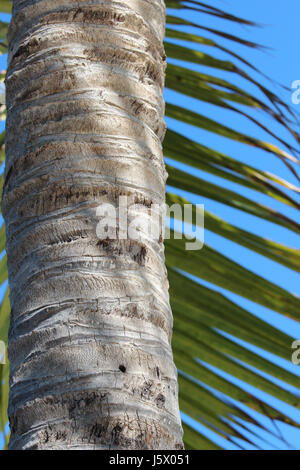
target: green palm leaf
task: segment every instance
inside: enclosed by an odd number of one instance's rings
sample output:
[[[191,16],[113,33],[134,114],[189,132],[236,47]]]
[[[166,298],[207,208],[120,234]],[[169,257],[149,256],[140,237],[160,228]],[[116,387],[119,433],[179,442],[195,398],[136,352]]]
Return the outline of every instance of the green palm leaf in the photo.
[[[169,205],[176,203],[183,205],[195,200],[195,195],[219,202],[235,210],[240,210],[298,233],[300,228],[294,219],[260,202],[259,193],[299,210],[298,186],[292,182],[299,179],[296,168],[298,164],[299,142],[295,117],[286,104],[250,74],[258,71],[248,60],[235,52],[235,43],[256,49],[260,46],[239,37],[182,19],[180,10],[194,10],[233,22],[244,24],[248,22],[197,0],[186,4],[179,0],[166,2],[168,7],[178,9],[175,17],[173,13],[167,16],[166,45],[167,56],[172,59],[167,68],[166,87],[176,92],[198,100],[199,106],[197,111],[170,103],[166,104],[166,115],[177,122],[176,130],[168,129],[164,144],[165,155],[172,159],[167,168],[169,175],[167,201]],[[208,391],[205,386],[243,403],[274,421],[283,421],[298,427],[298,423],[211,371],[197,359],[228,373],[282,401],[298,408],[298,396],[273,382],[272,376],[299,389],[300,382],[298,377],[236,342],[225,337],[224,333],[290,361],[293,339],[217,292],[191,280],[190,274],[282,314],[299,320],[300,307],[299,298],[239,265],[207,245],[200,251],[185,251],[184,240],[166,240],[166,257],[169,274],[171,301],[174,318],[173,348],[176,363],[179,369],[180,407],[185,414],[228,439],[239,437],[235,427],[229,423],[241,418],[246,428],[253,418],[234,405]],[[237,227],[206,211],[204,228],[298,272],[300,265],[299,250],[275,242]],[[271,154],[280,159],[290,171],[291,182],[279,175],[247,165],[227,155],[183,135],[178,130],[180,122],[193,126],[193,133],[197,140],[197,128],[263,151],[266,157]],[[235,113],[255,124],[273,139],[277,139],[277,145],[255,138],[205,115],[200,102],[208,103],[222,110]],[[186,448],[209,448],[208,444],[190,432],[190,428],[185,428]],[[242,77],[256,87],[262,99],[236,86],[235,76]],[[290,138],[282,138],[272,130],[272,124],[264,125],[264,114],[282,127],[283,135],[290,134]],[[213,184],[206,180],[203,172],[216,176],[221,183]],[[244,197],[239,187],[253,189],[251,199]],[[235,192],[226,188],[226,181],[235,182]],[[217,76],[217,71],[226,72],[226,80]],[[225,54],[224,59],[212,52],[222,50]],[[231,41],[231,47],[224,48],[223,39]],[[188,31],[186,27],[199,30],[199,35]],[[210,54],[199,50],[203,46],[210,49]],[[201,170],[201,177],[197,176],[196,169]],[[183,197],[178,191],[190,194]],[[183,172],[181,164],[188,165]],[[229,419],[224,426],[224,416]],[[209,66],[211,75],[205,71]]]

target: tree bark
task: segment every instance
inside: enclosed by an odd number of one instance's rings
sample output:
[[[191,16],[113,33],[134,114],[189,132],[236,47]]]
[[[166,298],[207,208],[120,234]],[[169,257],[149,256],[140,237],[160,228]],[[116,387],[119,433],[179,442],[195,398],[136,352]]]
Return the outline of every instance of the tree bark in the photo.
[[[120,194],[146,206],[164,203],[166,175],[161,144],[164,134],[164,104],[162,96],[164,82],[165,56],[162,43],[165,23],[165,7],[162,0],[124,0],[120,2],[89,0],[15,0],[9,34],[9,52],[6,84],[7,122],[5,181],[2,206],[7,230],[7,248],[11,309],[11,322],[9,338],[9,358],[11,367],[9,413],[11,429],[10,449],[182,449],[182,435],[177,394],[177,374],[171,351],[172,314],[170,308],[162,237],[158,240],[99,240],[96,234],[97,218],[96,209],[103,201],[116,205]]]

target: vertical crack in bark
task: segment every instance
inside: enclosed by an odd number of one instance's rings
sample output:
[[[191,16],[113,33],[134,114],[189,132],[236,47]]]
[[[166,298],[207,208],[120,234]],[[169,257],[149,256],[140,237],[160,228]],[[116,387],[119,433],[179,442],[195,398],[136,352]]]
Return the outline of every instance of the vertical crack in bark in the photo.
[[[3,196],[3,213],[6,221],[8,266],[11,291],[11,323],[9,339],[9,356],[11,367],[11,388],[9,410],[11,429],[10,449],[182,449],[182,436],[177,397],[177,377],[170,346],[172,324],[162,237],[157,241],[99,240],[96,235],[96,207],[104,201],[116,204],[122,194],[147,207],[164,202],[166,177],[161,144],[164,134],[164,105],[162,95],[164,81],[165,57],[163,46],[165,7],[161,0],[86,1],[61,0],[15,0],[9,34],[9,65],[7,75],[7,122],[5,182]]]

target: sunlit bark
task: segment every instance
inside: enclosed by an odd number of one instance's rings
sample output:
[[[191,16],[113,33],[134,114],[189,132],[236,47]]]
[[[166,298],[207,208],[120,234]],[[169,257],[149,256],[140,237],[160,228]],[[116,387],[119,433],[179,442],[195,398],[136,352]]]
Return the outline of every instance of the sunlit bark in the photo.
[[[165,58],[162,42],[164,33],[165,7],[161,0],[84,1],[62,0],[16,0],[14,4],[12,21],[9,32],[9,63],[7,75],[7,114],[6,161],[3,209],[7,230],[7,250],[12,312],[9,345],[11,384],[9,411],[11,430],[10,449],[177,449],[183,447],[177,395],[177,377],[170,346],[172,323],[162,237],[158,241],[98,240],[96,233],[97,217],[96,208],[104,201],[116,204],[120,194],[146,206],[164,201],[166,176],[161,145],[164,133],[164,105],[162,97],[165,66]]]

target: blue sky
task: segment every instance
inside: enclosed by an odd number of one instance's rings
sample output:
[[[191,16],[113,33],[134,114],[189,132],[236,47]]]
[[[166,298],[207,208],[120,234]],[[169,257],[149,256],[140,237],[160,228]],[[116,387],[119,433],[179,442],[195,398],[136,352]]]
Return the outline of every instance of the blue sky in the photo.
[[[300,80],[299,59],[297,55],[297,48],[300,38],[299,24],[300,10],[299,0],[287,0],[283,2],[271,0],[214,0],[213,5],[226,9],[236,15],[254,20],[264,26],[259,28],[239,27],[227,24],[207,15],[198,16],[195,12],[184,12],[182,16],[193,21],[198,17],[202,24],[231,32],[267,46],[273,49],[266,52],[251,51],[235,44],[234,48],[270,77],[289,88],[294,80]],[[300,296],[299,277],[294,272],[206,230],[205,235],[205,242],[222,253],[269,280]],[[185,135],[256,167],[276,173],[296,184],[295,180],[280,161],[276,158],[251,148],[219,137],[213,134],[181,124],[180,129]],[[283,228],[236,210],[226,207],[219,203],[201,197],[193,197],[195,203],[204,203],[207,210],[242,228],[299,249],[300,245],[299,236]],[[196,110],[201,106],[201,113],[240,130],[247,134],[266,139],[266,134],[244,119],[238,118],[235,114],[221,111],[212,106],[188,97],[184,97],[167,89],[164,94],[168,101]],[[282,329],[296,339],[300,339],[300,325],[250,301],[203,281],[198,281],[224,294],[259,317]],[[252,190],[238,187],[235,183],[221,181],[229,189],[237,190],[247,196],[281,211],[290,217],[299,220],[299,213],[278,202],[269,200],[267,196],[255,194]],[[288,445],[260,430],[251,429],[262,437],[256,441],[258,447],[287,449]],[[275,408],[281,409],[300,423],[300,412],[256,390],[255,393]],[[279,425],[281,432],[292,447],[300,450],[300,431],[296,431],[287,425]],[[228,449],[234,449],[239,447],[226,441],[204,427],[194,423],[196,427],[213,440]],[[203,177],[212,182],[221,183],[220,179],[199,170],[195,171],[181,165],[179,167]],[[286,361],[277,361],[278,365],[285,367],[300,376],[300,368]],[[216,372],[249,391],[254,389],[234,378],[214,369]],[[236,85],[247,87],[250,92],[254,88],[236,76]],[[291,103],[291,93],[281,91],[275,88],[287,102]],[[173,119],[166,119],[168,126],[176,130],[179,126]],[[5,67],[5,56],[0,59],[0,70]],[[227,78],[226,72],[218,72],[218,76]],[[273,87],[268,80],[263,80],[266,86]],[[199,49],[212,53],[208,48],[199,47]],[[295,110],[300,111],[300,106],[293,105]],[[206,37],[214,37],[207,32]],[[211,69],[207,68],[207,72],[211,74]],[[275,133],[277,127],[272,124]],[[244,446],[250,449],[256,446]],[[271,358],[265,353],[261,353],[266,357]],[[272,427],[269,422],[263,423]],[[262,440],[267,439],[269,444]]]
[[[300,71],[294,58],[296,49],[298,26],[295,12],[300,13],[300,5],[294,0],[289,0],[284,4],[291,6],[285,10],[278,2],[252,0],[248,3],[235,0],[214,2],[234,13],[254,20],[265,25],[263,28],[227,27],[227,31],[234,31],[247,38],[273,48],[271,52],[256,52],[234,44],[234,47],[268,75],[289,88],[292,82],[300,76]],[[178,123],[172,119],[166,118],[168,126],[198,141],[256,167],[273,172],[297,184],[294,178],[279,159],[256,149],[251,148],[188,125]],[[299,276],[291,270],[235,244],[205,230],[205,242],[258,274],[299,296]],[[298,235],[286,229],[242,212],[227,207],[222,204],[202,197],[194,196],[193,201],[205,204],[206,209],[236,225],[252,232],[295,248],[300,248],[300,240]],[[181,95],[166,89],[165,94],[166,100],[198,111],[201,105],[201,113],[256,137],[266,139],[272,143],[272,139],[254,125],[232,113],[224,112],[211,105]],[[173,165],[203,177],[212,182],[220,184],[229,189],[238,190],[241,194],[274,208],[300,222],[299,212],[266,196],[224,180],[199,170],[195,170],[172,161]],[[201,23],[211,27],[217,27],[216,19],[202,14]],[[287,320],[288,324],[300,336],[300,326]],[[291,93],[282,92],[281,95],[287,102],[291,103]],[[186,19],[195,19],[195,12],[183,12]],[[265,313],[276,322],[277,317],[270,312]],[[257,306],[256,314],[261,316],[261,310]],[[218,72],[218,76],[226,77],[226,72],[222,73]],[[238,76],[235,83],[241,85],[241,80]],[[292,105],[299,113],[300,106]],[[272,123],[272,131],[278,127]],[[270,87],[270,83],[264,79],[265,84]],[[244,82],[250,91],[251,87]],[[283,321],[280,315],[280,326]],[[223,21],[221,27],[225,30]]]

